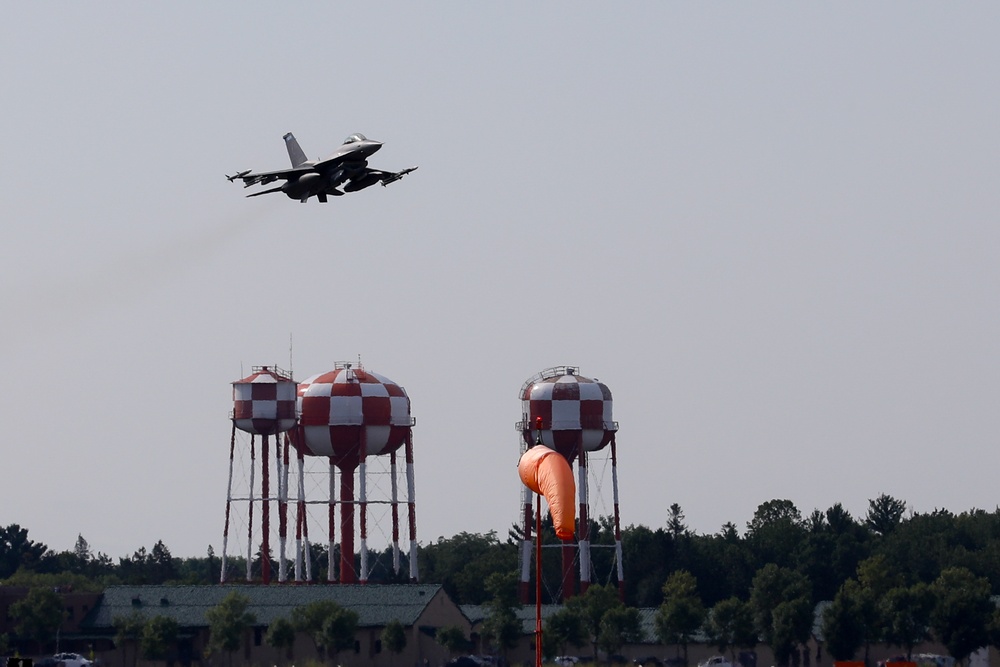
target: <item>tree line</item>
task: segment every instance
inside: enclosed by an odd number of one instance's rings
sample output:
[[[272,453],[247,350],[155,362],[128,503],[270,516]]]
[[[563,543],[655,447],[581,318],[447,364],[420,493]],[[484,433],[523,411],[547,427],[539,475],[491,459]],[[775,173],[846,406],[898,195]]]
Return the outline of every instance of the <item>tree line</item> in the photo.
[[[931,633],[960,659],[976,648],[994,641],[997,619],[990,595],[1000,595],[1000,508],[991,512],[976,509],[956,514],[942,508],[929,513],[906,512],[906,502],[884,494],[870,501],[865,516],[855,518],[840,504],[805,515],[789,500],[776,499],[761,504],[742,531],[729,521],[715,534],[698,534],[687,527],[683,511],[677,503],[665,509],[662,528],[632,525],[622,529],[624,609],[658,608],[657,631],[664,642],[685,645],[696,636],[718,638],[720,648],[745,645],[754,633],[774,649],[779,660],[790,655],[811,631],[813,610],[819,602],[830,602],[824,615],[825,640],[831,654],[845,656],[886,641],[907,650]],[[111,584],[218,583],[222,564],[210,546],[204,558],[174,558],[162,541],[116,560],[92,550],[81,534],[72,552],[54,552],[28,538],[28,530],[14,524],[0,529],[0,582],[31,586],[71,585],[77,590],[100,590]],[[503,575],[516,589],[520,532],[515,524],[503,539],[494,532],[457,534],[418,547],[422,583],[440,583],[458,604],[493,604],[498,619],[504,614],[497,586],[483,586],[494,575]],[[613,549],[593,549],[594,589],[617,589]],[[389,550],[370,554],[372,583],[404,582],[406,569],[393,573]],[[555,558],[543,561],[544,603],[559,600],[560,564]],[[609,517],[598,517],[591,521],[590,536],[593,545],[614,545],[613,523]],[[312,545],[313,579],[325,580],[326,553],[322,546]],[[245,577],[246,560],[230,559],[231,581]],[[551,635],[571,643],[580,633],[555,631]],[[550,522],[543,527],[543,541],[557,543]],[[602,632],[591,622],[589,640],[593,645]],[[628,628],[619,610],[609,623]],[[262,554],[258,553],[250,569],[259,573]],[[955,618],[965,619],[963,628],[948,624]],[[969,595],[956,599],[953,590]]]

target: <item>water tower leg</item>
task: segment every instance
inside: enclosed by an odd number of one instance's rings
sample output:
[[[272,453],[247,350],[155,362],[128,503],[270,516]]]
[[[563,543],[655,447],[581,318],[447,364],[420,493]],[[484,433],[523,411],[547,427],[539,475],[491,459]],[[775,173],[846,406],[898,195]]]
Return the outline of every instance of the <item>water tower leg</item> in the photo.
[[[612,434],[611,443],[613,495],[614,509],[615,541],[615,557],[617,568],[617,573],[619,593],[620,600],[624,601],[625,588],[625,584],[622,555],[622,545],[619,510],[619,494],[617,470],[616,441],[615,436]]]
[[[359,519],[360,533],[360,543],[359,547],[360,557],[360,583],[366,584],[368,579],[367,526],[367,480],[366,473],[367,469],[366,458],[366,452],[362,449],[359,467],[359,491],[360,513]]]
[[[328,507],[328,566],[327,581],[332,582],[336,580],[335,575],[336,570],[335,566],[336,504],[335,485],[336,467],[334,463],[334,459],[330,456],[329,463],[329,484]],[[341,488],[343,490],[344,480],[342,477],[341,482]]]
[[[340,570],[340,583],[349,584],[357,583],[357,575],[354,568],[354,474],[355,468],[344,465],[341,469],[341,480],[340,493],[341,505],[340,509],[341,529]]]
[[[587,455],[582,446],[582,433],[581,435],[578,472],[579,476],[580,516],[578,533],[580,554],[580,594],[585,594],[590,584],[591,562],[591,555],[589,535],[589,488]]]
[[[220,583],[225,583],[226,579],[227,563],[228,537],[232,496],[232,482],[234,455],[236,432],[236,425],[234,419],[231,438],[229,464],[226,504],[221,564]]]
[[[409,552],[409,571],[411,584],[419,581],[419,572],[417,556],[416,520],[415,509],[415,490],[413,456],[412,431],[406,436],[405,447],[408,503]]]
[[[262,582],[266,585],[270,583],[271,576],[270,559],[270,504],[269,473],[270,467],[269,454],[269,435],[265,434],[262,437],[261,459],[262,463],[262,505],[261,528],[262,533],[261,556],[261,566]]]
[[[247,546],[246,569],[246,579],[248,582],[252,581],[252,569],[253,530],[254,498],[255,470],[255,436],[251,434],[251,439],[250,443],[251,451],[250,482],[249,495],[248,500],[249,504],[248,517],[248,535]]]
[[[296,530],[296,543],[295,580],[299,582],[303,581],[303,529],[305,521],[304,474],[304,456],[301,450],[297,449],[297,461],[298,465],[297,476]]]
[[[283,439],[283,447],[276,447],[279,479],[279,572],[278,579],[280,583],[287,582],[287,521],[288,487],[289,447],[287,434]]]
[[[534,522],[532,515],[532,492],[528,487],[522,484],[521,489],[523,512],[523,522],[522,526],[523,538],[521,544],[521,569],[519,587],[519,599],[522,604],[528,604],[530,600],[530,566],[532,547],[532,526]]]
[[[392,537],[393,572],[398,575],[400,568],[399,527],[399,504],[398,491],[397,468],[397,456],[395,450],[390,453],[391,503]]]

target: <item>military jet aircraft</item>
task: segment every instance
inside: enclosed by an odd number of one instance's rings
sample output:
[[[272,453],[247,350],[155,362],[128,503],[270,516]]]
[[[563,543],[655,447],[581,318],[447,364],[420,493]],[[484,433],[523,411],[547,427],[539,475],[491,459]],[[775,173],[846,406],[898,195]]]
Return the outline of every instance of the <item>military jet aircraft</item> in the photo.
[[[227,177],[228,181],[242,180],[244,187],[260,184],[265,185],[278,180],[286,181],[283,185],[247,195],[252,197],[275,192],[284,192],[288,197],[304,203],[314,195],[322,203],[328,202],[328,196],[338,196],[363,189],[380,182],[384,186],[400,179],[418,168],[414,166],[397,172],[390,172],[369,168],[367,159],[381,147],[383,143],[370,140],[360,133],[350,135],[333,154],[321,160],[308,160],[291,132],[283,136],[293,168],[284,170],[256,173],[246,170]]]

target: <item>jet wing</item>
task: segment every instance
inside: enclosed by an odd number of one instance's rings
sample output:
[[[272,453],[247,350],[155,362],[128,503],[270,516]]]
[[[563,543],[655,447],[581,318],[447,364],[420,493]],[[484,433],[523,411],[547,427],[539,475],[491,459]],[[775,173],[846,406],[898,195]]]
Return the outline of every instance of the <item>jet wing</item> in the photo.
[[[368,173],[379,178],[383,186],[401,179],[404,176],[416,170],[419,167],[415,166],[396,172],[391,172],[369,168]]]
[[[305,174],[315,172],[313,166],[301,167],[275,171],[256,173],[244,173],[233,177],[243,181],[244,187],[248,187],[259,184],[264,185],[279,180],[294,180]]]

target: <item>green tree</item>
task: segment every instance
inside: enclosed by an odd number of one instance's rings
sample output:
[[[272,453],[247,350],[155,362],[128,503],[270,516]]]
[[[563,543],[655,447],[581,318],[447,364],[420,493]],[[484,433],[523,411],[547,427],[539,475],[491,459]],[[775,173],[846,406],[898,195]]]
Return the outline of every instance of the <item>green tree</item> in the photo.
[[[208,650],[213,651],[224,651],[228,654],[230,666],[232,662],[232,654],[240,647],[243,636],[256,620],[255,616],[247,610],[251,601],[245,596],[233,591],[227,595],[216,605],[206,611],[205,616],[209,626],[209,633]]]
[[[546,651],[545,655],[550,658],[558,653],[564,653],[567,645],[572,645],[577,648],[583,647],[588,641],[589,637],[585,623],[579,609],[569,606],[563,606],[548,617],[545,621],[543,632],[543,646]]]
[[[482,637],[497,650],[501,657],[505,659],[507,650],[516,646],[522,631],[522,625],[516,615],[518,578],[516,571],[492,573],[486,580],[485,587],[491,597],[486,604],[488,612],[483,624]]]
[[[139,611],[134,611],[124,616],[114,616],[112,623],[116,631],[115,644],[122,650],[122,664],[126,664],[126,648],[131,644],[133,651],[132,666],[137,663],[140,641],[146,621],[143,615]]]
[[[56,633],[65,618],[65,610],[61,598],[52,589],[40,588],[32,588],[25,597],[9,606],[9,613],[14,621],[14,629],[19,637],[33,640],[43,647],[55,639]]]
[[[625,643],[642,641],[642,632],[639,617],[638,610],[622,605],[608,610],[601,618],[600,629],[597,640],[598,645],[608,657],[610,662],[612,655],[617,654]]]
[[[273,648],[286,651],[286,656],[291,659],[295,640],[296,632],[292,623],[283,616],[274,620],[269,626],[265,636],[266,643]]]
[[[887,622],[886,642],[906,650],[907,661],[911,660],[913,647],[929,638],[930,617],[934,606],[934,596],[928,585],[922,582],[909,587],[898,586],[890,590],[881,602],[882,610]]]
[[[454,652],[467,650],[469,646],[469,641],[460,627],[456,626],[445,626],[438,629],[435,637],[437,642],[448,651],[450,658]]]
[[[862,610],[862,595],[860,584],[852,579],[845,582],[836,595],[831,605],[824,610],[822,622],[826,649],[835,660],[844,661],[853,660],[857,650],[864,644],[865,632]]]
[[[753,648],[757,642],[757,635],[754,628],[753,619],[753,613],[749,603],[734,596],[717,603],[712,609],[708,617],[708,632],[721,653],[729,652],[732,663],[736,664],[736,648]]]
[[[144,658],[150,660],[160,660],[165,659],[176,642],[178,631],[178,624],[174,619],[161,615],[157,615],[150,619],[143,628],[140,640],[140,649]]]
[[[341,608],[337,603],[331,600],[317,600],[306,605],[294,608],[291,614],[291,623],[296,630],[308,635],[313,641],[318,651],[323,651],[323,641],[322,637],[323,627],[327,619],[336,615]]]
[[[594,663],[598,662],[598,643],[601,631],[601,623],[605,615],[610,611],[624,606],[620,600],[616,588],[610,585],[591,585],[583,595],[570,598],[564,606],[580,619],[586,635],[592,646],[593,658]]]
[[[931,625],[938,640],[945,646],[956,661],[963,662],[972,652],[989,643],[989,627],[996,609],[990,600],[990,586],[988,580],[976,576],[966,568],[955,567],[945,569],[930,587],[937,601],[931,614]]]
[[[906,509],[906,502],[883,493],[877,499],[869,500],[869,509],[865,519],[865,525],[876,534],[883,536],[890,534],[901,522]]]
[[[753,554],[756,563],[760,566],[772,563],[782,567],[792,567],[795,563],[795,552],[807,535],[807,530],[798,509],[790,500],[772,500],[759,505],[753,518],[747,525],[746,540]]]
[[[701,627],[705,620],[705,610],[697,590],[697,581],[691,573],[684,570],[671,573],[663,587],[664,601],[658,610],[655,617],[656,633],[663,644],[679,644],[682,648],[684,664],[688,664],[688,646],[694,635]]]
[[[339,607],[324,619],[321,629],[314,637],[318,648],[328,656],[332,655],[335,660],[340,651],[354,647],[359,617],[354,611]]]
[[[801,573],[770,563],[759,570],[753,580],[750,603],[753,610],[755,626],[766,644],[772,647],[777,663],[784,667],[795,645],[807,641],[812,621],[811,591],[809,582]],[[809,616],[808,624],[804,623],[803,616]]]
[[[380,638],[383,647],[391,653],[390,662],[390,666],[393,661],[393,657],[402,652],[405,648],[407,640],[405,629],[401,621],[394,619],[386,625],[381,633]]]
[[[0,579],[5,579],[11,576],[21,567],[33,570],[39,564],[48,549],[44,544],[34,542],[28,539],[28,530],[16,524],[11,524],[5,527],[0,528]]]
[[[517,571],[517,549],[513,543],[501,543],[493,530],[484,535],[462,532],[449,539],[442,538],[422,549],[420,556],[423,581],[439,583],[458,604],[484,604],[489,596],[483,584],[492,572]]]

